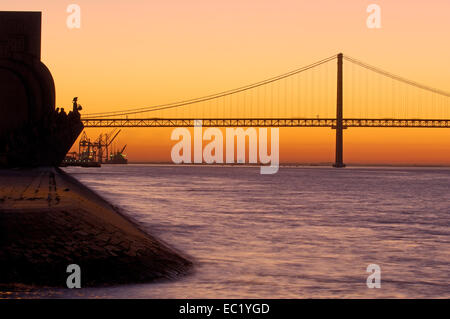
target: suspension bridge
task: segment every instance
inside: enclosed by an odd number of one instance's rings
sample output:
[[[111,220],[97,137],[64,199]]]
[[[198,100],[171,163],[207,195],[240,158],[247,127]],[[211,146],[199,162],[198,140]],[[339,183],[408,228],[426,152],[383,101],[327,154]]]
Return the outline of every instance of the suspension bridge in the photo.
[[[412,81],[340,53],[314,63],[287,73],[239,88],[193,99],[146,107],[107,112],[86,114],[81,118],[85,127],[193,127],[196,120],[202,120],[203,127],[326,127],[334,129],[336,133],[335,167],[344,167],[343,154],[343,131],[350,127],[405,128],[450,128],[450,93]]]

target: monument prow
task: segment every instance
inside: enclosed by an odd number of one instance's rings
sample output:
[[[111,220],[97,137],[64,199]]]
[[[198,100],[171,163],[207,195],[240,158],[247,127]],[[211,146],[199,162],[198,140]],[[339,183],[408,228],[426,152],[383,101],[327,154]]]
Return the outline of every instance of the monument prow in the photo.
[[[26,12],[0,11],[0,167],[58,166],[83,129],[79,113],[77,108],[68,113],[55,111],[55,87],[53,78],[49,70],[40,60],[41,52],[41,12]]]

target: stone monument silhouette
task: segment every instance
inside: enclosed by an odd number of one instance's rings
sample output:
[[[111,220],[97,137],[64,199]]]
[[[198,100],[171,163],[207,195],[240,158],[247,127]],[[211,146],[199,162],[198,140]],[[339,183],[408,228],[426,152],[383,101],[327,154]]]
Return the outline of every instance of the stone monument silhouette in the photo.
[[[58,166],[83,129],[75,99],[73,111],[66,115],[55,111],[55,87],[53,78],[49,70],[40,60],[41,46],[41,12],[10,12],[0,11],[0,167]]]

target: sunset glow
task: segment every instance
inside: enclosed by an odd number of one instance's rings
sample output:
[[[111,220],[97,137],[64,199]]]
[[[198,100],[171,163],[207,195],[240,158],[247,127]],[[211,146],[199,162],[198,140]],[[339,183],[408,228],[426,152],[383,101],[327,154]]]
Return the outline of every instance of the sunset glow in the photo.
[[[3,1],[2,10],[42,11],[42,60],[49,68],[55,80],[57,106],[68,108],[73,97],[78,96],[83,109],[82,114],[149,106],[202,96],[234,88],[287,72],[339,52],[343,52],[399,75],[450,92],[450,43],[448,39],[450,27],[450,2],[445,0],[423,1],[375,1],[382,9],[382,29],[370,29],[366,28],[367,6],[374,1],[225,1],[94,1],[80,0],[76,2],[81,8],[81,29],[69,29],[66,25],[68,1],[23,0],[18,3],[14,1]],[[450,131],[445,129],[365,129],[350,128],[344,132],[345,162],[350,163],[375,164],[450,164]],[[280,128],[280,163],[311,163],[332,162],[334,154],[334,132],[325,128]],[[127,153],[130,162],[170,162],[170,149],[174,143],[170,140],[171,128],[125,128],[117,140],[119,145],[128,144]],[[88,135],[94,138],[105,129],[87,129]]]

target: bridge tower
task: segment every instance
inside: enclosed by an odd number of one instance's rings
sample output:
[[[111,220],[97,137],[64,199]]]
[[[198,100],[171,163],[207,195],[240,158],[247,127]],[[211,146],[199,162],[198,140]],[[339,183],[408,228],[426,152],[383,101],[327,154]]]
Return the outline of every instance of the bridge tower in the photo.
[[[343,121],[343,54],[339,53],[337,56],[337,100],[336,107],[337,105],[336,114],[336,125],[332,128],[336,130],[336,139],[335,160],[334,167],[339,168],[345,167],[345,164],[343,162],[343,128],[344,130]]]

